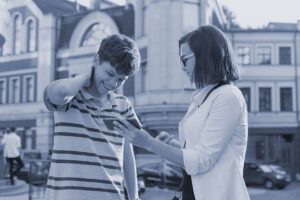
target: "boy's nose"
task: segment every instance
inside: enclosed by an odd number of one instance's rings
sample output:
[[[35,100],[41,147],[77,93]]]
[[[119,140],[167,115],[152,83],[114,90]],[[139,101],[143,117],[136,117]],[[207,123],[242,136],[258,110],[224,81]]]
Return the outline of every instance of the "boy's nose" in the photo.
[[[111,81],[110,79],[110,84],[112,87],[116,87],[118,82],[117,80],[112,79]]]

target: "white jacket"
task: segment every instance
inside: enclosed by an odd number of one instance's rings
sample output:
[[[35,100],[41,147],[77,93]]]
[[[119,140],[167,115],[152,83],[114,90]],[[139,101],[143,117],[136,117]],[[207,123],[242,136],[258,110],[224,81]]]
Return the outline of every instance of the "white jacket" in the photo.
[[[218,88],[213,91],[202,105],[200,105],[206,94],[214,85],[210,85],[202,89],[194,92],[192,102],[187,113],[179,125],[179,137],[182,147],[186,140],[186,146],[183,150],[184,166],[186,171],[192,178],[193,189],[196,200],[250,200],[243,178],[243,168],[247,144],[248,132],[247,109],[243,96],[239,89],[233,85],[225,85]]]

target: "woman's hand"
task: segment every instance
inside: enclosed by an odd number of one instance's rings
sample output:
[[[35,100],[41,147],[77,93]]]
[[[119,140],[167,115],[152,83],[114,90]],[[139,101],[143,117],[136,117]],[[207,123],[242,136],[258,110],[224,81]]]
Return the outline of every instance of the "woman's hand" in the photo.
[[[170,134],[164,131],[161,132],[154,138],[162,142],[175,147],[180,148],[180,144],[178,140],[174,138],[176,137],[174,135],[170,135]]]
[[[149,141],[152,139],[151,135],[146,131],[143,129],[139,129],[130,124],[126,119],[122,118],[118,118],[118,121],[114,121],[113,124],[114,124],[114,128],[118,133],[122,134],[125,139],[126,139],[131,143],[136,146],[142,147],[146,149],[147,149]]]

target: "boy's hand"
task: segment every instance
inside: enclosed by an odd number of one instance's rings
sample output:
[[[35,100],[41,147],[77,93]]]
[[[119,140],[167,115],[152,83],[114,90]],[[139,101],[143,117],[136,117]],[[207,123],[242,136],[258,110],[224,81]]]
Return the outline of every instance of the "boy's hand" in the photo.
[[[145,148],[147,145],[147,141],[151,139],[152,138],[148,132],[143,129],[139,129],[135,127],[129,122],[126,119],[118,117],[118,120],[117,120],[113,122],[114,128],[118,133],[122,134],[124,138],[134,145],[137,146]]]
[[[85,87],[89,87],[91,83],[93,70],[94,67],[89,67],[89,69],[88,69],[82,74],[75,76],[76,79],[80,79],[84,82],[83,86]]]

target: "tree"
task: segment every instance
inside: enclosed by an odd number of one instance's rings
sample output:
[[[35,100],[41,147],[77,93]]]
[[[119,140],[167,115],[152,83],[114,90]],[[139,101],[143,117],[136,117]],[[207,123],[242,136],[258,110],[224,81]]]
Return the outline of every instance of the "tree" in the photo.
[[[229,30],[230,29],[239,29],[241,28],[239,24],[236,21],[236,17],[234,13],[230,10],[229,9],[229,8],[223,5],[222,8],[224,15],[225,15]]]

